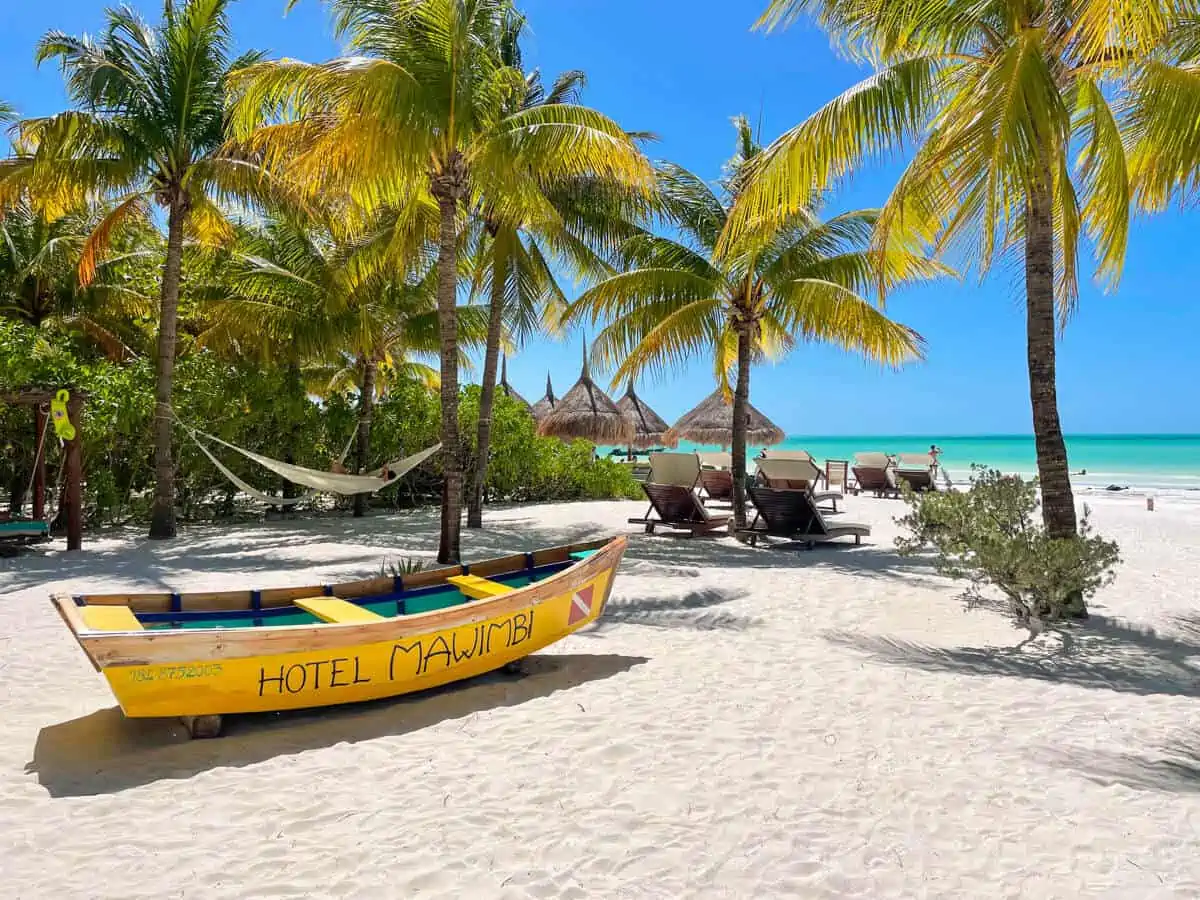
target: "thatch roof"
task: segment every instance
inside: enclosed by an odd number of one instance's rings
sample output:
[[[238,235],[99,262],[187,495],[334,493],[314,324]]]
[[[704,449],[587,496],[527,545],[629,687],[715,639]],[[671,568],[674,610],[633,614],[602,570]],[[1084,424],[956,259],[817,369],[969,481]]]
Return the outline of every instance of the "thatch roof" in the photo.
[[[532,406],[531,411],[535,419],[540,422],[543,419],[554,409],[558,401],[554,394],[549,373],[547,374],[546,392],[543,398],[538,401]]]
[[[509,398],[517,401],[532,413],[532,407],[527,401],[508,384],[507,375],[506,354],[502,358],[501,375],[497,387]]]
[[[538,431],[540,435],[567,439],[582,438],[596,444],[610,444],[626,446],[634,439],[634,422],[624,415],[616,404],[591,380],[585,343],[581,376],[574,386],[556,403],[553,409],[540,423]]]
[[[623,414],[633,421],[635,432],[631,447],[635,449],[646,449],[663,446],[677,446],[677,440],[669,441],[667,435],[670,426],[654,411],[647,406],[636,393],[631,382],[625,394],[616,404]]]
[[[687,440],[695,443],[731,447],[733,422],[732,403],[725,400],[722,391],[718,389],[695,408],[680,418],[670,430],[669,435],[673,440]],[[766,446],[783,442],[785,433],[751,405],[747,404],[748,412],[747,445]]]

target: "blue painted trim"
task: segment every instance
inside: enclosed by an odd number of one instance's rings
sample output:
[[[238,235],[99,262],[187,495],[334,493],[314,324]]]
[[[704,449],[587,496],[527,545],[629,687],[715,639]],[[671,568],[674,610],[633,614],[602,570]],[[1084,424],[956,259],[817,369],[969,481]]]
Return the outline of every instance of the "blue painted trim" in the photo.
[[[461,575],[465,576],[470,574],[470,566],[466,564],[461,564]]]
[[[139,621],[149,624],[168,622],[196,622],[208,620],[229,620],[252,619],[257,624],[270,624],[269,619],[299,613],[299,608],[293,605],[276,607],[265,607],[258,609],[215,611],[208,610],[190,611],[175,610],[171,612],[137,614]],[[397,603],[397,615],[407,615],[407,600],[434,596],[441,593],[458,594],[458,589],[444,583],[387,594],[354,598],[346,601],[359,605],[376,605],[391,600]],[[551,563],[526,571],[516,571],[493,576],[493,580],[501,580],[505,577],[528,575],[532,581],[551,575],[568,567],[569,563]],[[255,594],[260,592],[251,592],[252,600]]]
[[[86,599],[82,596],[73,596],[72,599],[75,604],[80,607],[83,607],[87,605]]]
[[[257,590],[251,590],[251,611],[262,611],[262,606],[261,591]]]
[[[182,602],[181,595],[177,593],[171,593],[170,606],[172,612],[178,613],[182,611]]]
[[[324,596],[334,596],[334,591],[333,586],[329,584],[325,584],[323,587],[323,592]]]
[[[404,593],[405,589],[402,576],[393,576],[393,592],[399,594]]]
[[[535,555],[531,552],[525,552],[525,567],[527,570],[531,570],[535,569]]]

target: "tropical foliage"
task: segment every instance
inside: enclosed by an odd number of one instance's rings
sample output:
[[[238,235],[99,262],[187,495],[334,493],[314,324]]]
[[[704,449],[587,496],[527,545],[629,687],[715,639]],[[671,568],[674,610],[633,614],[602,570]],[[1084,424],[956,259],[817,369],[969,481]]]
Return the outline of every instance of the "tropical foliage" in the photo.
[[[227,0],[165,0],[155,23],[124,7],[110,9],[97,37],[46,33],[34,58],[61,65],[71,109],[23,121],[0,102],[0,122],[14,121],[12,154],[0,163],[0,386],[71,385],[88,391],[84,445],[89,516],[102,521],[146,520],[153,538],[173,535],[177,511],[187,518],[237,511],[238,493],[192,442],[173,443],[176,422],[193,422],[227,441],[306,466],[363,469],[441,441],[441,462],[409,475],[374,502],[400,505],[441,497],[440,561],[457,561],[464,495],[470,525],[481,525],[484,498],[514,501],[636,495],[626,468],[595,459],[591,447],[540,439],[524,406],[495,391],[499,353],[581,321],[596,329],[595,358],[621,384],[704,358],[732,407],[737,524],[744,523],[745,425],[752,367],[810,341],[828,342],[890,367],[922,356],[922,338],[888,317],[883,303],[895,288],[957,269],[986,271],[1007,254],[1022,263],[1026,296],[1030,385],[1047,542],[1071,540],[1077,529],[1055,396],[1055,337],[1075,304],[1080,237],[1096,248],[1099,276],[1113,286],[1121,273],[1132,203],[1153,211],[1200,188],[1200,3],[1162,0],[772,0],[762,22],[772,28],[811,14],[850,57],[874,65],[873,75],[764,148],[738,118],[736,154],[715,186],[671,162],[649,163],[639,134],[580,102],[585,75],[571,70],[548,82],[522,58],[526,19],[509,0],[326,0],[347,56],[320,63],[234,54]],[[842,212],[832,190],[869,160],[904,146],[912,158],[881,209]],[[38,446],[30,410],[0,403],[1,473],[19,510]],[[247,459],[224,460],[240,479],[264,484]],[[1084,579],[1063,607],[1078,612],[1093,581]],[[459,384],[481,349],[480,386]],[[582,281],[581,296],[570,304],[561,277]]]
[[[543,192],[550,185],[588,176],[648,186],[649,166],[631,138],[614,122],[599,112],[571,103],[525,104],[528,91],[525,73],[504,61],[500,41],[510,39],[513,9],[503,0],[404,0],[386,4],[362,0],[331,0],[336,32],[358,56],[319,64],[262,61],[239,74],[235,135],[253,152],[315,190],[343,192],[352,202],[367,209],[386,204],[411,207],[412,232],[431,240],[437,251],[437,290],[440,337],[444,496],[439,562],[456,562],[459,557],[462,481],[458,412],[458,323],[455,304],[461,223],[465,211],[485,209],[491,222],[519,224],[558,216]]]
[[[108,9],[105,29],[99,39],[53,31],[41,38],[34,56],[38,62],[59,61],[74,108],[57,115],[21,122],[18,154],[8,167],[16,173],[3,181],[12,190],[24,186],[50,219],[88,199],[100,199],[107,205],[83,245],[78,264],[80,285],[90,285],[115,233],[127,222],[149,220],[151,203],[164,210],[167,228],[166,252],[163,258],[158,322],[155,433],[156,490],[150,537],[172,537],[175,531],[171,408],[181,270],[185,236],[208,243],[229,237],[231,229],[217,202],[230,197],[263,194],[270,182],[252,160],[222,152],[225,141],[226,80],[229,73],[257,61],[258,53],[234,58],[227,12],[230,0],[191,0],[181,4],[166,0],[158,26],[145,21],[129,7]]]
[[[908,279],[936,274],[939,269],[902,247],[890,246],[880,261],[868,249],[876,215],[871,211],[852,211],[821,221],[815,197],[791,216],[757,227],[740,227],[729,219],[729,208],[745,187],[748,163],[760,152],[745,118],[735,119],[739,151],[729,164],[720,195],[697,176],[675,165],[662,165],[658,181],[664,217],[678,238],[640,229],[620,245],[617,255],[620,271],[586,291],[570,308],[569,316],[605,323],[596,340],[596,361],[615,368],[614,383],[632,382],[645,371],[661,371],[702,355],[711,360],[716,381],[733,399],[732,450],[737,526],[745,525],[746,417],[752,363],[781,357],[803,341],[831,342],[892,366],[920,356],[922,340],[914,331],[889,319],[876,304],[862,295],[881,263],[890,286]]]
[[[769,27],[785,25],[803,15],[813,15],[851,59],[871,62],[877,70],[777,140],[762,156],[734,217],[739,224],[780,221],[804,208],[813,191],[826,189],[870,159],[914,143],[917,149],[881,212],[873,247],[880,250],[902,230],[941,256],[954,256],[984,273],[1003,255],[1013,255],[1023,272],[1031,404],[1045,523],[1053,538],[1076,534],[1076,514],[1056,396],[1056,329],[1066,323],[1077,301],[1078,247],[1083,235],[1095,246],[1098,275],[1111,286],[1120,278],[1128,238],[1131,202],[1137,189],[1148,206],[1160,206],[1177,185],[1193,180],[1200,155],[1195,116],[1197,97],[1194,72],[1171,65],[1194,55],[1198,4],[1171,0],[1008,1],[772,0],[763,19]]]

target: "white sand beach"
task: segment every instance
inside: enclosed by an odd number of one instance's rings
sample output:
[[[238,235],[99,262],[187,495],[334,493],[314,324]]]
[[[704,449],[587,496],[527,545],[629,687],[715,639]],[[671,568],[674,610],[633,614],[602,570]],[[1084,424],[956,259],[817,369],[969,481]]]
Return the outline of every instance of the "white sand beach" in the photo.
[[[54,591],[266,586],[375,575],[384,561],[433,554],[437,523],[430,513],[187,530],[178,541],[152,544],[135,537],[92,538],[83,554],[42,553],[0,563],[0,835],[0,895],[7,897],[416,897],[1191,898],[1200,896],[1200,737],[1194,716],[1200,685],[1200,503],[1163,497],[1151,514],[1140,497],[1090,497],[1096,527],[1120,542],[1124,559],[1116,583],[1094,600],[1092,621],[1065,641],[1050,634],[1030,642],[997,611],[963,609],[955,586],[891,550],[899,502],[851,497],[845,517],[875,526],[867,544],[803,552],[753,549],[732,541],[634,536],[603,621],[532,659],[526,676],[496,675],[426,695],[344,709],[230,719],[221,739],[190,742],[177,722],[125,719],[46,599]],[[615,502],[491,509],[485,531],[464,536],[467,559],[624,531],[642,504]]]

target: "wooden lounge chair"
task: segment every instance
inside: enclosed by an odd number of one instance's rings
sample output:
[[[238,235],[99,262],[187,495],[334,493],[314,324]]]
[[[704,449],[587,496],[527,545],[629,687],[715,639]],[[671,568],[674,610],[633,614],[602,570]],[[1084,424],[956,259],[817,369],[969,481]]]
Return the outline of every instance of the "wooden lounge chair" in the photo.
[[[831,491],[836,487],[845,494],[848,486],[849,464],[847,460],[839,460],[827,459],[825,466],[825,489]]]
[[[724,469],[702,469],[700,475],[700,483],[705,495],[705,499],[710,502],[729,503],[733,502],[734,484],[732,473]]]
[[[934,463],[932,456],[926,452],[917,454],[900,454],[898,463],[895,469],[895,476],[898,482],[904,482],[914,491],[919,492],[936,490]]]
[[[837,501],[843,499],[843,495],[839,492],[828,491],[816,492],[816,485],[821,476],[820,470],[811,459],[800,459],[796,458],[780,459],[767,457],[758,460],[757,482],[769,487],[784,490],[806,490],[817,504],[826,503],[831,504],[828,511],[837,512]]]
[[[644,518],[630,518],[628,523],[644,525],[646,534],[653,534],[656,526],[663,526],[682,532],[687,532],[687,536],[693,537],[699,534],[707,534],[727,527],[730,516],[726,515],[711,516],[695,492],[688,488],[678,485],[666,485],[647,482],[642,487],[651,504],[651,509]],[[651,512],[658,515],[652,517]]]
[[[885,453],[872,452],[856,454],[852,470],[856,482],[855,493],[869,491],[878,496],[898,496],[899,492],[895,479],[894,469],[890,459]]]
[[[738,532],[739,537],[745,537],[753,547],[759,539],[773,537],[794,542],[802,542],[810,549],[818,542],[830,541],[842,537],[854,537],[856,546],[862,538],[870,535],[870,527],[864,524],[839,522],[831,524],[825,520],[808,492],[799,490],[783,490],[757,485],[750,490],[757,512],[751,526]]]

